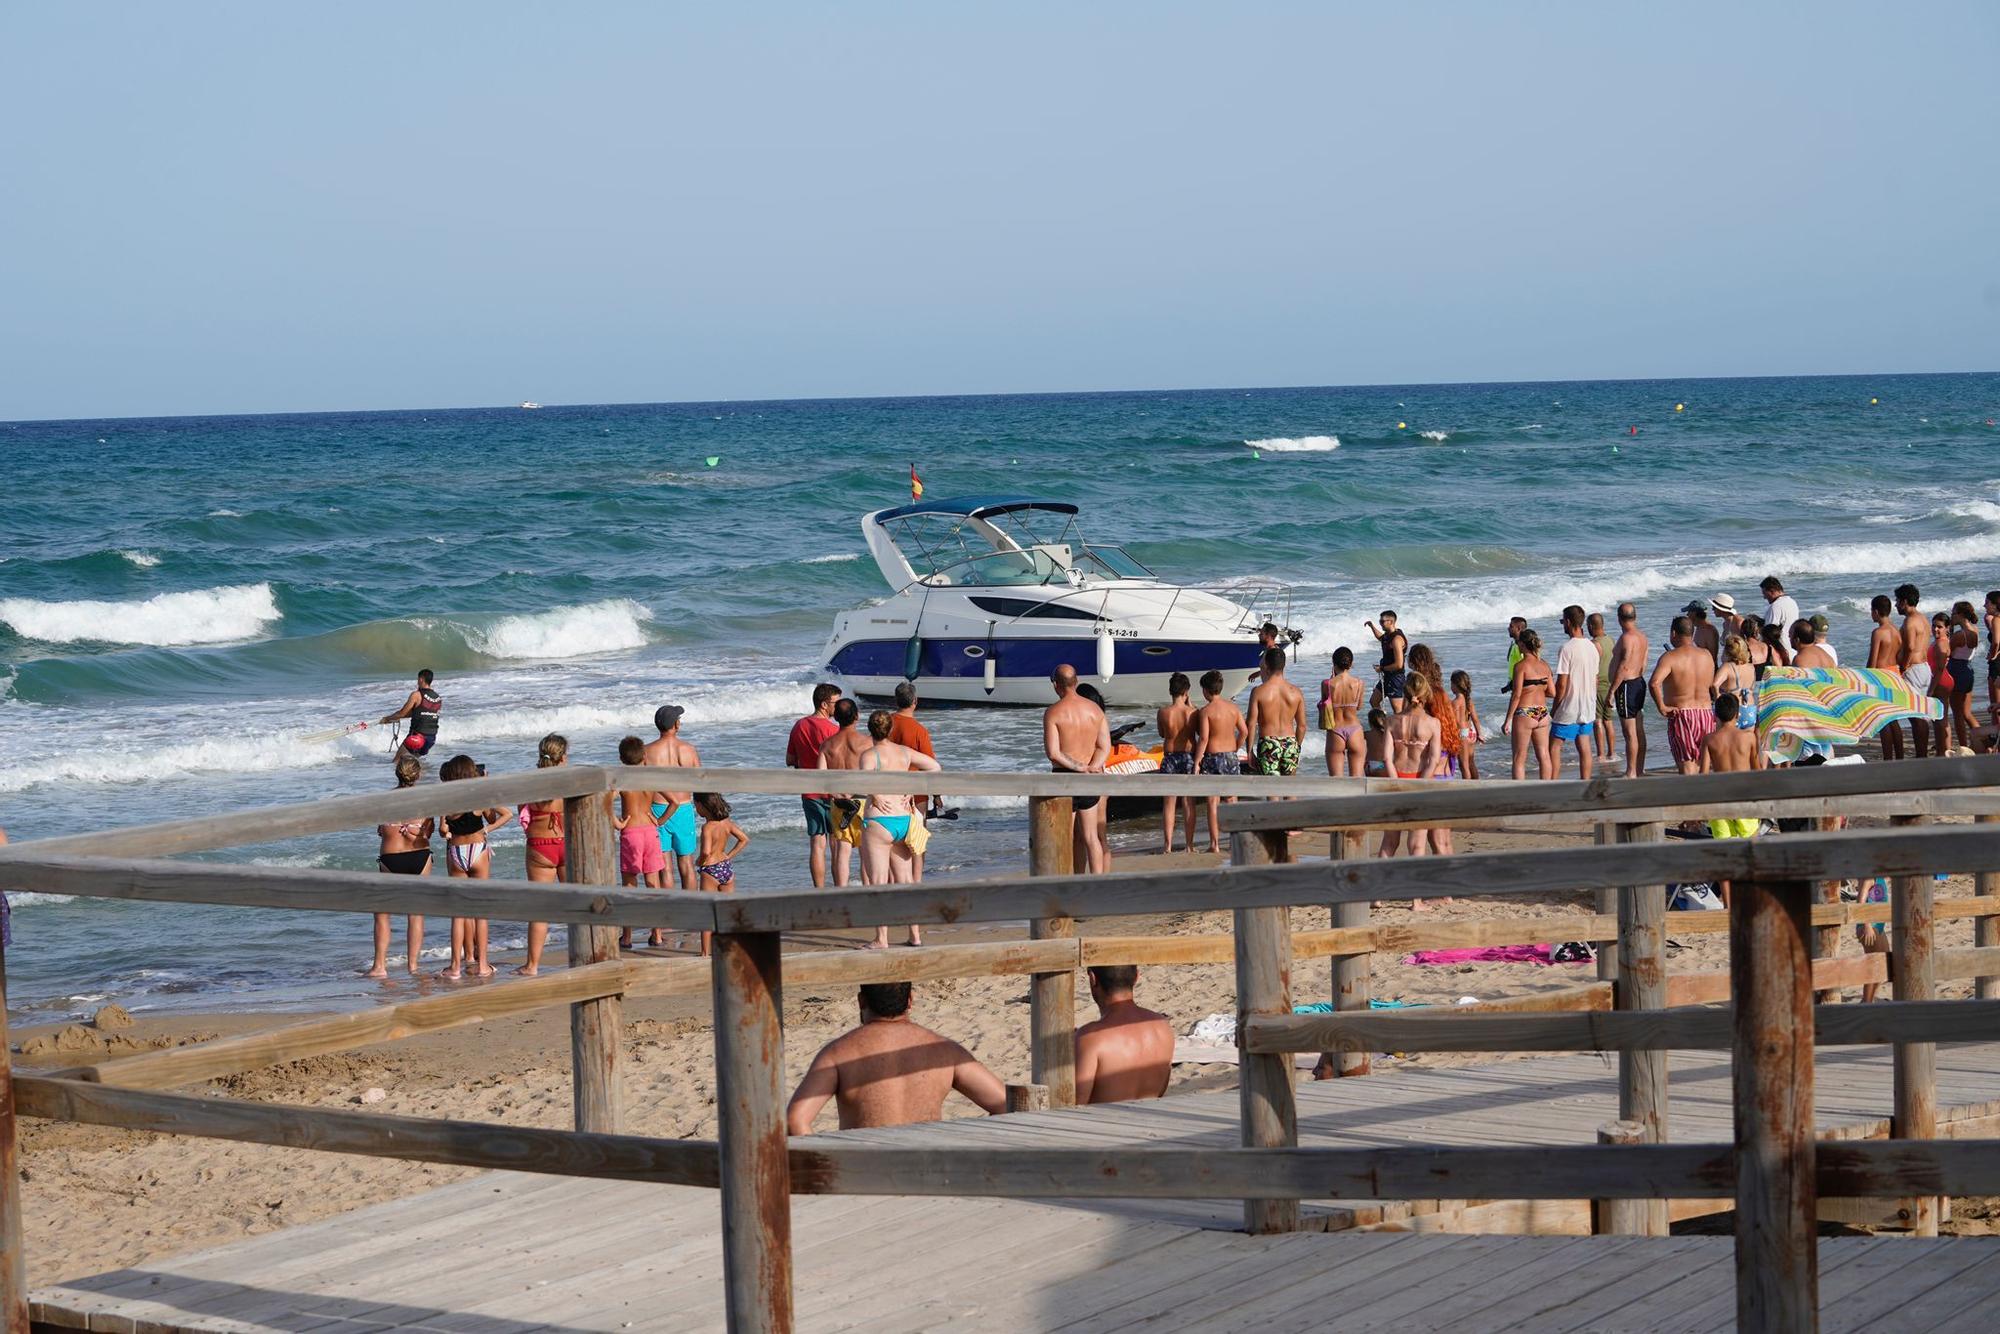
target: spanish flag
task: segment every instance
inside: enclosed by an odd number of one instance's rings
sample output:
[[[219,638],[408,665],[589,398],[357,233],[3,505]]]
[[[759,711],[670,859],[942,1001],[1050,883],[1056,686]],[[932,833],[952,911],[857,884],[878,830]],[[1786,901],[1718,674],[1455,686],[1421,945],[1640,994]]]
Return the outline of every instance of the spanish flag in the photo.
[[[915,468],[913,462],[910,466],[910,476],[911,498],[912,502],[920,501],[922,497],[924,488]]]

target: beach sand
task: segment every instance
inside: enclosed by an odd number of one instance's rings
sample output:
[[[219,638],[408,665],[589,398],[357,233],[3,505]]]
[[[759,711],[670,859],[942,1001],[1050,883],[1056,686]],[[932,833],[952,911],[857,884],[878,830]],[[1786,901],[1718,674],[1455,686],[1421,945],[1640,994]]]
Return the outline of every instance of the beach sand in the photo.
[[[29,1278],[38,1284],[222,1243],[463,1179],[465,1169],[23,1120],[21,1124]],[[567,1007],[553,1007],[534,1014],[266,1069],[215,1082],[211,1091],[261,1101],[556,1128],[570,1125]],[[627,1007],[627,1104],[633,1133],[710,1138],[716,1129],[706,995],[634,1002]],[[997,977],[918,983],[914,1018],[963,1042],[1006,1082],[1025,1082],[1029,1075],[1027,978]],[[1372,972],[1375,997],[1447,1004],[1467,995],[1491,999],[1571,986],[1596,977],[1592,967],[1471,964],[1448,967],[1404,967],[1395,954],[1379,953]],[[1206,1016],[1233,1009],[1233,969],[1225,964],[1144,969],[1139,999],[1169,1014],[1180,1034]],[[804,990],[786,993],[786,1084],[798,1080],[817,1048],[855,1022],[853,993]],[[1402,905],[1376,909],[1376,923],[1571,915],[1591,910],[1585,895],[1460,899],[1418,919]],[[231,1014],[141,1021],[118,1036],[147,1043],[277,1026],[300,1016]],[[1084,921],[1082,934],[1203,934],[1229,931],[1227,913]],[[1670,972],[1714,971],[1726,967],[1727,937],[1719,933],[1689,937],[1669,950]],[[1461,833],[1460,851],[1580,844],[1573,836]],[[1233,1087],[1237,1071],[1230,1065],[1185,1065],[1176,1068],[1173,1091]],[[1297,1002],[1329,999],[1330,964],[1322,959],[1302,962],[1294,972]],[[937,928],[927,933],[936,944],[1018,937],[1019,929]],[[1435,1055],[1375,1062],[1380,1078],[1406,1067],[1508,1058]],[[1938,925],[1939,947],[1971,944],[1972,922],[1957,918]],[[787,948],[825,949],[836,935],[858,944],[868,933],[817,933]],[[1325,908],[1301,908],[1293,913],[1296,930],[1328,926]],[[75,1063],[72,1055],[21,1058],[24,1068]],[[1939,887],[1940,896],[1969,895],[1970,882],[1960,878]],[[956,1096],[947,1103],[948,1117],[980,1114]],[[1085,989],[1079,984],[1079,1021],[1095,1017]],[[1144,855],[1120,856],[1117,869],[1143,869]],[[1841,955],[1860,952],[1851,930],[1842,931]],[[1968,995],[1969,982],[1944,985],[1946,996]],[[15,1037],[31,1047],[37,1031],[23,1030]]]

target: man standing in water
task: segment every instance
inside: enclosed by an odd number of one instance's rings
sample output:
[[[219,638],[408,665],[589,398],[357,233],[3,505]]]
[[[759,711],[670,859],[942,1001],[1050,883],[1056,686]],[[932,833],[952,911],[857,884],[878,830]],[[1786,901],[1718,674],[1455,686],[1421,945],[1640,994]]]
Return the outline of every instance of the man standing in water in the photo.
[[[661,791],[665,804],[655,803],[652,812],[659,821],[659,836],[662,848],[669,861],[677,866],[680,888],[691,891],[699,888],[694,855],[698,846],[698,828],[691,789],[686,791]],[[659,767],[698,768],[701,762],[697,750],[680,738],[680,723],[685,711],[681,706],[662,705],[653,716],[659,738],[644,747],[646,765]]]
[[[1801,617],[1797,601],[1787,594],[1781,581],[1776,576],[1767,576],[1760,582],[1760,590],[1767,601],[1766,623],[1778,626],[1782,644],[1790,645],[1790,625]]]
[[[1692,626],[1686,617],[1676,617],[1670,626],[1671,649],[1663,654],[1651,675],[1650,686],[1654,701],[1667,721],[1670,750],[1682,774],[1698,773],[1704,739],[1717,728],[1710,692],[1716,670],[1714,657],[1693,643]]]
[[[436,742],[441,696],[433,687],[434,675],[430,668],[418,671],[415,687],[397,711],[382,718],[379,723],[385,726],[408,718],[410,726],[399,752],[421,758],[429,754]]]
[[[1895,589],[1896,608],[1904,616],[1896,665],[1920,699],[1929,699],[1932,685],[1932,671],[1928,657],[1932,633],[1930,619],[1919,610],[1920,592],[1914,584],[1906,583]],[[1930,752],[1930,726],[1928,718],[1920,716],[1911,720],[1915,758],[1924,758]]]
[[[1871,599],[1870,612],[1874,625],[1870,638],[1867,663],[1869,669],[1901,673],[1902,636],[1897,626],[1892,622],[1893,605],[1889,596],[1877,594]],[[1900,721],[1890,721],[1879,733],[1884,761],[1904,759],[1903,735]]]
[[[1381,659],[1376,668],[1380,679],[1371,697],[1371,705],[1378,705],[1385,699],[1399,702],[1405,694],[1407,638],[1398,628],[1398,616],[1393,610],[1383,610],[1380,615],[1380,628],[1372,621],[1365,621],[1365,627],[1381,646]]]
[[[1593,736],[1596,762],[1607,765],[1615,761],[1616,720],[1611,700],[1611,669],[1615,639],[1605,631],[1605,620],[1602,613],[1590,613],[1586,622],[1588,636],[1597,649],[1599,666],[1596,687],[1596,712]]]
[[[1297,774],[1305,725],[1302,693],[1285,678],[1285,658],[1281,649],[1267,648],[1262,655],[1263,682],[1251,691],[1247,719],[1251,754],[1260,774],[1287,777]]]
[[[1103,774],[1111,748],[1108,723],[1102,710],[1077,693],[1078,677],[1072,665],[1058,665],[1050,679],[1058,700],[1044,712],[1045,753],[1056,773]],[[1086,857],[1088,873],[1102,875],[1108,868],[1108,850],[1105,842],[1106,810],[1101,797],[1076,797],[1072,801],[1074,834]]]
[[[851,771],[860,768],[860,754],[869,747],[871,739],[857,728],[859,709],[854,700],[843,698],[834,701],[830,715],[836,731],[821,746],[816,763],[818,769]],[[860,800],[845,794],[831,794],[829,798],[831,833],[829,850],[832,857],[831,876],[835,888],[850,884],[851,855],[859,844],[862,821]],[[866,884],[867,864],[863,862],[863,879]]]
[[[1644,776],[1646,756],[1646,739],[1643,713],[1647,692],[1646,677],[1650,646],[1647,636],[1638,628],[1634,604],[1628,601],[1618,604],[1617,615],[1620,633],[1612,652],[1611,689],[1614,709],[1619,720],[1626,746],[1625,776],[1629,778]]]
[[[829,683],[815,685],[812,695],[813,712],[797,720],[790,731],[785,757],[786,767],[803,770],[817,769],[821,747],[840,729],[831,716],[841,695],[840,688]],[[821,792],[802,795],[802,804],[809,840],[809,871],[814,887],[822,887],[826,884],[828,847],[832,833],[829,796]]]
[[[1555,744],[1575,742],[1581,779],[1587,781],[1591,778],[1594,758],[1593,734],[1596,716],[1596,685],[1598,677],[1598,649],[1587,635],[1585,611],[1578,604],[1564,608],[1562,622],[1566,637],[1555,666],[1556,700],[1552,717],[1552,734]]]

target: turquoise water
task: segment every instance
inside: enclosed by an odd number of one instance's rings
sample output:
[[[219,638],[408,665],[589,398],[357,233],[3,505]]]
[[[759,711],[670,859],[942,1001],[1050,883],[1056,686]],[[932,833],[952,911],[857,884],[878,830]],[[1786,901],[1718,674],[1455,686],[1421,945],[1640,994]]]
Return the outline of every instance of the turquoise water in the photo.
[[[665,701],[687,706],[686,734],[711,763],[777,765],[789,723],[803,709],[833,613],[886,591],[859,538],[859,515],[904,500],[912,462],[932,495],[1015,490],[1079,502],[1086,527],[1174,579],[1202,585],[1268,575],[1291,585],[1309,686],[1336,645],[1368,646],[1360,621],[1389,606],[1453,668],[1468,668],[1494,725],[1507,615],[1524,614],[1548,633],[1562,605],[1636,599],[1651,630],[1691,596],[1727,591],[1754,608],[1759,577],[1779,574],[1808,611],[1826,610],[1844,655],[1866,643],[1866,596],[1914,576],[1930,605],[2000,586],[2000,375],[1388,387],[589,407],[0,424],[12,484],[0,541],[0,819],[16,839],[386,787],[381,734],[307,746],[298,736],[392,709],[418,666],[433,666],[446,699],[441,745],[501,769],[528,767],[541,734],[566,732],[579,760],[603,761]],[[347,1004],[384,994],[351,972],[367,956],[367,919],[30,898],[18,908],[9,999],[38,1015],[70,1014],[112,995],[137,1008]],[[958,709],[928,718],[948,767],[1039,767],[1039,729],[1029,713]],[[975,803],[932,844],[933,870],[957,873],[1019,860],[1021,803]],[[747,891],[804,881],[792,800],[745,798],[738,813],[757,838],[739,873]],[[221,855],[299,866],[372,867],[373,837],[361,832]],[[498,855],[503,874],[518,869],[518,834]]]

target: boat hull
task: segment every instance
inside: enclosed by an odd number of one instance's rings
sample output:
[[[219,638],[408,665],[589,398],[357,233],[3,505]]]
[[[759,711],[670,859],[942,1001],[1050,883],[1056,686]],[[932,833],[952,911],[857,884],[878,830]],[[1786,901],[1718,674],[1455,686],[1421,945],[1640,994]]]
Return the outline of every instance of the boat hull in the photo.
[[[1121,638],[1112,640],[1113,672],[1099,675],[1099,647],[1093,636],[1002,639],[921,638],[917,646],[914,678],[909,672],[911,645],[908,639],[867,639],[830,646],[827,667],[846,692],[863,698],[887,699],[899,683],[911,678],[925,701],[1044,707],[1051,699],[1049,678],[1058,666],[1068,665],[1102,692],[1110,706],[1158,706],[1168,702],[1168,681],[1175,672],[1185,673],[1195,684],[1210,669],[1223,672],[1227,696],[1239,693],[1255,673],[1259,651],[1255,641]],[[990,687],[985,673],[989,659],[995,667]]]

